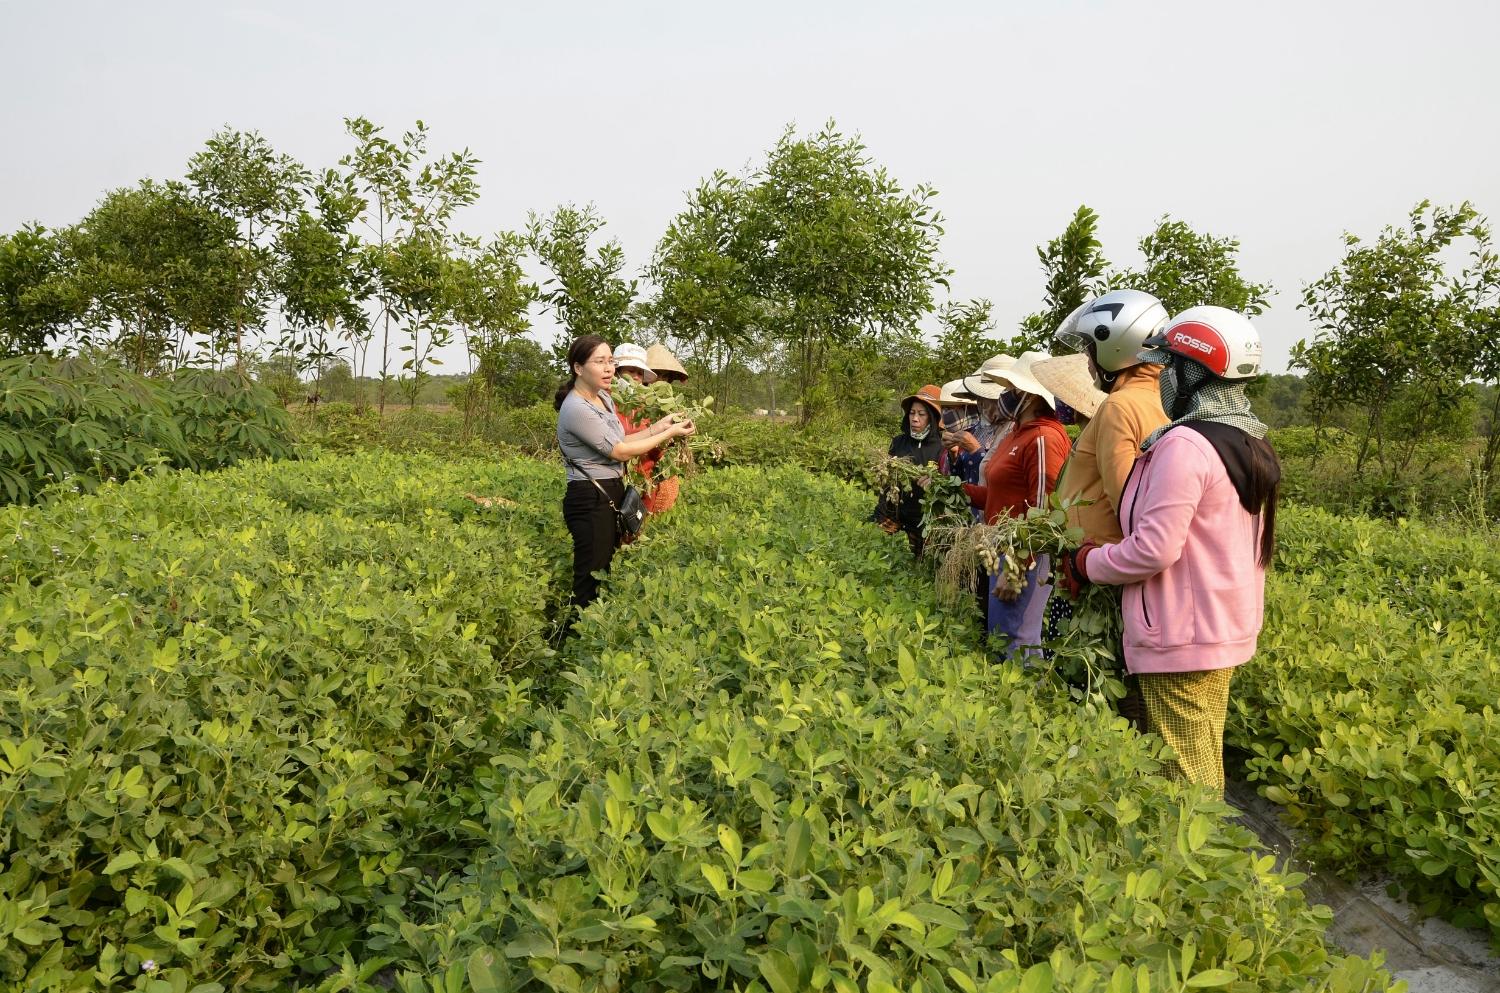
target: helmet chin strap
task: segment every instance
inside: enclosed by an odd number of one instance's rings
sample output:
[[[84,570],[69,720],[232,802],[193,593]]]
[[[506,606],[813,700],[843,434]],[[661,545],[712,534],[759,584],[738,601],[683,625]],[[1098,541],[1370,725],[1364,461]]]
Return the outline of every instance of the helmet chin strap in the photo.
[[[1199,391],[1210,381],[1210,376],[1200,375],[1192,385],[1187,384],[1189,362],[1175,355],[1164,374],[1172,376],[1175,390],[1173,409],[1167,412],[1173,421],[1179,420],[1191,410],[1193,401]]]
[[[1120,374],[1120,371],[1111,372],[1104,369],[1097,360],[1097,346],[1091,340],[1086,348],[1090,360],[1089,364],[1093,380],[1096,387],[1107,394],[1112,392]]]

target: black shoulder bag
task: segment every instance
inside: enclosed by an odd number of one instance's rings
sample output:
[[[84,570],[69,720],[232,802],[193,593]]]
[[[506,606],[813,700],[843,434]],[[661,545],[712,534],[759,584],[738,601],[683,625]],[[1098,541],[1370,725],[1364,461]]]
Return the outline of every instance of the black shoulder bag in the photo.
[[[617,526],[617,535],[621,541],[633,539],[640,534],[644,521],[645,510],[642,498],[638,490],[633,485],[625,484],[622,500],[618,506],[610,498],[597,479],[593,477],[581,466],[559,450],[564,461],[587,478],[596,488],[615,513]]]

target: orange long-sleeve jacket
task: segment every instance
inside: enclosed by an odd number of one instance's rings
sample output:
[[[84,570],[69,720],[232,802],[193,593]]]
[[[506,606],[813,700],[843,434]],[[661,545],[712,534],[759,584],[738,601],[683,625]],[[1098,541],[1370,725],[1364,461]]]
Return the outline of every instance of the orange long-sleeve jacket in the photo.
[[[1122,493],[1146,437],[1169,421],[1162,408],[1157,385],[1163,366],[1143,363],[1122,371],[1113,389],[1078,438],[1057,489],[1060,500],[1091,500],[1091,504],[1070,509],[1069,524],[1082,528],[1087,539],[1099,544],[1119,542],[1123,537],[1119,516]]]

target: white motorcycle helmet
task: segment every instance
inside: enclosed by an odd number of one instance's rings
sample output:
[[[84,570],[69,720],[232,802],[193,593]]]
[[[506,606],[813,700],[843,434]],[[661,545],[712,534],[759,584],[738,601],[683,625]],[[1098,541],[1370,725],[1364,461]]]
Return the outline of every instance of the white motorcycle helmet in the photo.
[[[1124,289],[1106,293],[1074,310],[1054,333],[1054,340],[1071,351],[1087,352],[1092,346],[1096,364],[1106,373],[1115,373],[1140,363],[1138,356],[1147,338],[1158,332],[1170,317],[1165,307],[1156,297],[1143,291]]]
[[[1196,362],[1218,378],[1231,381],[1252,379],[1260,374],[1262,366],[1262,344],[1258,333],[1248,318],[1233,310],[1219,306],[1206,305],[1189,308],[1170,320],[1160,334],[1148,338],[1143,344],[1146,349],[1159,349]]]

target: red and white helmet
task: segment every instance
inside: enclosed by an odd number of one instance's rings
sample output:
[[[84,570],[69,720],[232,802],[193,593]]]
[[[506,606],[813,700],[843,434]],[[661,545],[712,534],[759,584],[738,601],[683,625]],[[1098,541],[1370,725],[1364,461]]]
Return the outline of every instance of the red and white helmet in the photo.
[[[1188,308],[1170,320],[1160,334],[1147,339],[1143,345],[1149,349],[1161,349],[1197,362],[1219,378],[1227,380],[1251,379],[1260,374],[1262,365],[1262,344],[1257,331],[1244,315],[1224,307],[1205,305]]]
[[[1140,290],[1122,289],[1106,293],[1074,310],[1054,333],[1054,340],[1071,351],[1085,352],[1092,348],[1095,360],[1100,369],[1111,374],[1140,363],[1138,354],[1147,338],[1160,330],[1170,316],[1163,304],[1153,295]]]

